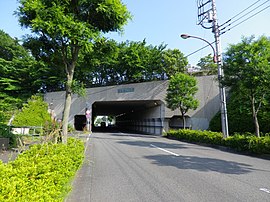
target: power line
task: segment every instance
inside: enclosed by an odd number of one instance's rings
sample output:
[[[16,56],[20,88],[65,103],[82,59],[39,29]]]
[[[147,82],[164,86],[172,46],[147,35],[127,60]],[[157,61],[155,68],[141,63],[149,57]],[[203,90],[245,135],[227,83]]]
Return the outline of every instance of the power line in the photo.
[[[259,0],[257,1],[243,10],[231,18],[221,25],[218,27],[221,27],[233,20],[235,18],[243,13],[253,6],[260,2],[262,0]]]
[[[210,46],[208,45],[207,45],[203,47],[185,56],[186,57],[188,57],[206,48]],[[216,41],[212,42],[209,44],[214,44],[215,42]]]
[[[237,24],[230,28],[226,30],[221,33],[220,34],[220,35],[224,34],[234,28],[238,26],[248,20],[262,12],[270,7],[270,5],[267,6],[256,13],[243,20]]]
[[[251,13],[257,10],[268,2],[270,1],[270,0],[268,0],[264,2],[250,11],[241,16],[232,22],[230,21],[232,21],[232,19],[236,18],[238,16],[249,9],[250,8],[256,4],[260,1],[262,0],[258,0],[258,1],[252,4],[252,5],[245,9],[241,12],[236,15],[221,25],[220,24],[219,28],[224,27],[219,31],[225,30],[228,27],[232,25],[238,21],[245,17]],[[264,10],[265,10],[265,8],[261,9]],[[227,26],[223,27],[224,25],[226,25]],[[261,11],[257,12],[257,13],[261,13],[259,12]],[[228,23],[230,22],[232,23],[229,24]],[[268,8],[267,6],[266,8]],[[225,24],[227,24],[229,25],[227,25]]]
[[[243,18],[244,16],[239,18],[228,25],[226,26],[222,29],[220,30],[226,30],[222,32],[221,31],[220,35],[227,33],[227,32],[243,23],[248,20],[252,18],[262,12],[270,7],[270,4],[259,11],[243,20],[238,23],[232,27],[227,29],[226,28],[230,26],[234,23]],[[233,19],[240,15],[244,12],[248,10],[248,9],[252,7],[261,1],[262,0],[259,0],[257,1],[251,5],[231,18],[219,27],[221,27],[228,23],[229,22]],[[207,45],[203,47],[196,50],[197,51],[192,52],[185,56],[186,57],[188,57],[208,47],[210,45]],[[267,0],[252,10],[248,12],[245,16],[248,14],[249,14],[256,10],[260,7],[266,3],[270,1],[270,0]],[[216,43],[215,42],[215,41],[211,43],[212,44]]]
[[[259,0],[257,1],[242,11],[237,14],[231,18],[231,20],[235,18],[247,10],[261,1],[262,0]]]

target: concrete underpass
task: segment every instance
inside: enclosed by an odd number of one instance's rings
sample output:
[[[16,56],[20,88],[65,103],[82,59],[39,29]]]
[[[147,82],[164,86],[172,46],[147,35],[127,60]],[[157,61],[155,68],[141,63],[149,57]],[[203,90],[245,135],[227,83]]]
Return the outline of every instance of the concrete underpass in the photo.
[[[111,116],[115,117],[115,127],[119,130],[129,131],[147,134],[161,135],[163,131],[167,131],[172,128],[174,129],[183,128],[179,110],[171,110],[165,106],[165,100],[169,81],[157,81],[138,83],[101,87],[90,88],[86,89],[86,97],[80,97],[76,94],[72,95],[72,101],[69,119],[69,125],[78,130],[84,130],[86,125],[91,130],[97,129],[94,125],[94,121],[97,116]],[[195,97],[199,100],[200,104],[196,110],[190,110],[186,115],[186,120],[188,128],[204,130],[208,128],[210,120],[218,111],[220,107],[219,92],[217,80],[214,76],[202,76],[196,77],[198,84],[198,91]],[[44,98],[54,113],[54,117],[59,120],[62,118],[65,99],[65,91],[59,92],[51,92],[46,94]],[[86,118],[86,111],[90,112],[88,122]],[[105,129],[111,129],[109,127]]]

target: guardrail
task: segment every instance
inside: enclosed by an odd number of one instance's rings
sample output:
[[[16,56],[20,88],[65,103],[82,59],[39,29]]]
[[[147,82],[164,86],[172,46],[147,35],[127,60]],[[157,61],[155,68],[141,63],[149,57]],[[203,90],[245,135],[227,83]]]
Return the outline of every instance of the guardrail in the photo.
[[[16,126],[12,126],[11,128],[11,132],[14,134],[18,135],[33,136],[39,136],[43,131],[43,127],[41,126],[22,126],[18,127]]]

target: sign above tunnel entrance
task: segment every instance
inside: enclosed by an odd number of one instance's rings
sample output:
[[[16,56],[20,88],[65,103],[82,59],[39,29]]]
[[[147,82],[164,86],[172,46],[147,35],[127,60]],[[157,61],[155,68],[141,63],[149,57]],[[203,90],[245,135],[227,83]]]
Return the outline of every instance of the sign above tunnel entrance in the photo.
[[[120,88],[122,89],[118,89],[118,93],[125,93],[134,92],[134,88]]]

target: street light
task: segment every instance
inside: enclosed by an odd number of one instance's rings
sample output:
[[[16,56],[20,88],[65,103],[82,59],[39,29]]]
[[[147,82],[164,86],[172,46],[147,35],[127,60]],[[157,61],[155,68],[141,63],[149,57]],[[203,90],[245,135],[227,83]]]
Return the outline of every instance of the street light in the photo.
[[[224,137],[226,138],[229,136],[228,129],[228,122],[227,113],[226,100],[225,89],[221,84],[221,78],[223,77],[223,73],[221,57],[219,57],[218,50],[216,50],[210,42],[200,37],[188,35],[186,34],[181,34],[181,38],[185,39],[192,38],[198,39],[203,41],[205,42],[212,48],[214,56],[213,55],[213,60],[218,66],[218,70],[219,88],[220,97],[221,107],[221,118],[222,132]],[[216,44],[217,46],[217,43]]]
[[[215,63],[219,62],[217,61],[216,52],[212,44],[206,40],[200,37],[188,35],[186,34],[181,34],[181,38],[185,39],[192,38],[198,39],[204,41],[205,42],[212,48],[214,56],[213,55],[213,59],[214,63]]]

